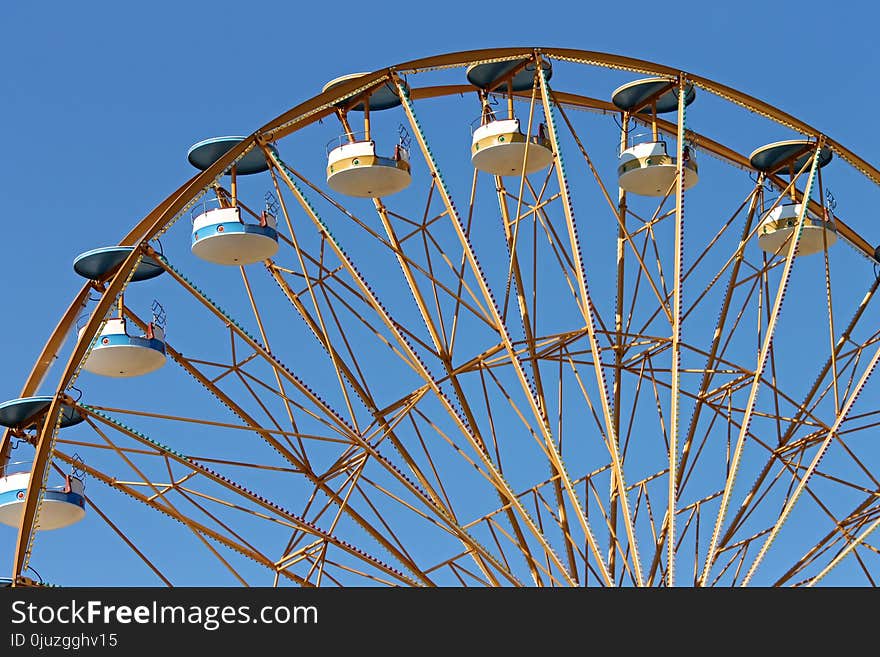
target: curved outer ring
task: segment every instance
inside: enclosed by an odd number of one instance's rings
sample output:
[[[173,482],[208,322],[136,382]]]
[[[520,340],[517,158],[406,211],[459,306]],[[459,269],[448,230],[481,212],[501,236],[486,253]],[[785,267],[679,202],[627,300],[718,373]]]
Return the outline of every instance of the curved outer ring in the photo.
[[[432,56],[409,61],[345,81],[293,107],[245,138],[206,169],[192,177],[145,216],[120,242],[119,246],[136,246],[118,268],[93,311],[64,369],[37,440],[32,472],[15,554],[13,580],[20,579],[31,540],[33,524],[54,438],[57,419],[68,383],[77,371],[108,310],[127,283],[131,272],[140,258],[149,248],[148,242],[166,227],[183,209],[236,161],[252,148],[267,145],[334,112],[338,103],[370,89],[394,75],[441,68],[460,67],[483,61],[496,61],[536,56],[650,75],[677,77],[683,75],[696,86],[813,139],[824,139],[825,145],[876,184],[880,184],[880,171],[848,149],[807,124],[763,101],[712,80],[648,61],[618,55],[573,49],[536,47],[480,49]],[[86,282],[50,336],[22,389],[21,398],[35,394],[93,288]],[[746,157],[693,133],[695,143],[737,166],[752,169]],[[570,94],[555,92],[557,102],[620,113],[612,103]],[[473,91],[471,84],[412,89],[413,98],[436,97]],[[861,236],[838,220],[838,233],[872,261],[875,250]],[[0,440],[0,468],[8,462],[12,435],[7,429]],[[658,126],[664,132],[676,134],[676,126],[658,120]],[[779,184],[780,180],[770,176],[770,181]]]

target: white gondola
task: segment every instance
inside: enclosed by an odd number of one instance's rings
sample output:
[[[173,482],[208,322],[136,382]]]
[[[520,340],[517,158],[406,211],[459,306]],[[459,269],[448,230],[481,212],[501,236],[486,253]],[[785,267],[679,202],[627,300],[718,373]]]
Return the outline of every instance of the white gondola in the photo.
[[[371,89],[368,93],[360,94],[357,99],[346,98],[337,104],[347,134],[328,143],[326,177],[330,189],[347,196],[366,198],[381,198],[401,192],[411,184],[410,154],[403,141],[395,146],[393,154],[378,154],[371,130],[371,112],[383,111],[399,106],[401,101],[397,84],[386,82]],[[367,73],[356,73],[342,76],[328,82],[323,88],[324,92],[363,77]],[[363,112],[363,132],[351,132],[346,117],[349,111]]]
[[[191,253],[202,259],[216,264],[229,265],[246,265],[272,258],[279,249],[276,217],[268,212],[263,212],[258,223],[246,223],[242,221],[241,210],[236,206],[210,209],[193,218]]]
[[[793,237],[803,206],[794,187],[799,174],[806,178],[805,172],[809,169],[817,152],[817,144],[810,140],[797,139],[773,142],[757,148],[749,157],[750,163],[758,171],[771,176],[789,177],[791,181],[790,197],[779,200],[775,206],[763,214],[758,229],[757,239],[760,248],[767,253],[787,255],[788,240]],[[802,256],[821,252],[835,243],[838,236],[831,213],[818,215],[807,206],[803,228],[795,255]],[[818,157],[815,163],[819,168],[825,167],[832,159],[832,152],[826,145],[818,148]],[[818,197],[822,199],[821,175],[816,189]]]
[[[131,377],[143,375],[155,371],[164,365],[166,357],[163,327],[151,323],[143,336],[128,335],[126,319],[117,317],[107,319],[83,367],[87,371],[100,375],[114,377]],[[80,336],[85,328],[80,329]]]
[[[778,205],[763,215],[758,230],[758,242],[761,249],[771,254],[778,253],[785,255],[788,251],[788,240],[792,239],[803,206],[798,202]],[[821,252],[832,245],[837,241],[837,232],[832,221],[826,221],[808,208],[804,221],[803,230],[795,253],[797,257]]]
[[[672,187],[677,175],[677,159],[669,155],[665,141],[646,141],[630,146],[620,153],[618,169],[619,185],[624,191],[646,196],[663,196],[674,191]],[[683,187],[688,190],[698,182],[698,166],[692,149],[686,146],[684,150],[685,155],[683,164],[684,180]]]
[[[681,99],[686,107],[694,101],[696,91],[691,83],[686,84],[680,100],[678,82],[672,78],[652,77],[631,81],[617,88],[612,94],[612,103],[621,110],[632,115],[641,116],[650,121],[651,132],[632,136],[624,149],[619,154],[618,171],[619,185],[624,191],[645,196],[664,196],[673,192],[673,184],[676,180],[678,165],[676,157],[668,152],[666,142],[659,138],[657,115],[677,111]],[[685,145],[683,151],[683,187],[688,190],[698,182],[698,169],[693,149]]]
[[[327,170],[327,183],[332,189],[347,196],[376,198],[389,196],[404,190],[411,182],[410,156],[406,148],[399,144],[395,148],[394,154],[390,157],[377,155],[375,141],[371,139],[348,142],[329,150]]]
[[[535,136],[524,134],[514,109],[514,93],[531,90],[536,82],[537,63],[530,60],[512,60],[508,61],[474,64],[467,69],[467,77],[470,83],[479,89],[482,107],[482,116],[472,124],[472,136],[471,157],[473,166],[480,171],[500,176],[516,176],[527,175],[547,168],[553,161],[552,144],[545,134],[543,124],[538,124]],[[507,96],[507,112],[504,118],[499,117],[490,106],[492,94]],[[547,80],[552,76],[552,67],[549,61],[542,61],[541,67]]]
[[[521,130],[519,118],[491,120],[474,129],[472,141],[472,164],[477,169],[494,175],[505,176],[519,176],[523,174],[530,174],[546,168],[552,163],[553,155],[551,144],[544,134],[543,125],[540,125],[536,134],[528,138]]]
[[[64,486],[48,488],[44,491],[36,530],[52,530],[69,526],[83,519],[85,515],[84,485],[80,479],[72,475],[67,475]],[[27,491],[31,476],[30,472],[15,472],[0,478],[0,523],[14,527],[18,527],[23,514]]]

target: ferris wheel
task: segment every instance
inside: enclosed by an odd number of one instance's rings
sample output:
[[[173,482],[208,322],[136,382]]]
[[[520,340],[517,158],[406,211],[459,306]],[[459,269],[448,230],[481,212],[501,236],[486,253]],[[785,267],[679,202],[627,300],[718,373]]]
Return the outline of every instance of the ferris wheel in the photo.
[[[877,236],[867,208],[876,203],[880,171],[829,136],[763,101],[708,79],[647,61],[594,52],[551,48],[505,48],[446,54],[341,77],[249,135],[209,137],[180,150],[197,172],[124,234],[95,235],[94,249],[71,257],[83,286],[55,327],[18,396],[0,405],[0,528],[12,584],[228,584],[327,586],[694,586],[875,584],[880,574],[876,529],[880,521],[877,360]]]

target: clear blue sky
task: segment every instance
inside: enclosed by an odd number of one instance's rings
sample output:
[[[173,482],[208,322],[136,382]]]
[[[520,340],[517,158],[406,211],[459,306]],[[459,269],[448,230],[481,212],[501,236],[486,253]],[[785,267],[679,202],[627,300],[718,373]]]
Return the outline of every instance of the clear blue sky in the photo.
[[[248,134],[283,111],[319,92],[325,81],[343,74],[374,69],[423,56],[476,48],[513,45],[558,46],[622,54],[669,65],[724,83],[767,101],[809,123],[875,164],[880,163],[880,134],[869,121],[877,96],[875,80],[880,58],[876,46],[877,10],[865,3],[771,2],[566,3],[380,2],[301,3],[155,0],[149,3],[8,3],[4,6],[0,55],[4,64],[0,85],[0,106],[5,156],[0,161],[0,185],[5,231],[0,247],[5,322],[0,323],[0,342],[5,349],[0,376],[0,399],[15,398],[47,336],[82,283],[70,266],[75,255],[88,249],[113,243],[193,172],[185,157],[190,144],[212,135]],[[0,574],[10,560],[11,530],[0,532]],[[869,110],[867,119],[856,116],[861,108]]]

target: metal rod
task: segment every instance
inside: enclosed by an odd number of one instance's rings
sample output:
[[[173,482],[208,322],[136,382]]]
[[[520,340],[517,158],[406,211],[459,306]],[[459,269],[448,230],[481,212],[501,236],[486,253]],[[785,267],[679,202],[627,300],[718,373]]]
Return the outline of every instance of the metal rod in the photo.
[[[684,156],[685,126],[685,95],[686,78],[682,73],[678,81],[678,127],[676,161],[676,201],[674,257],[674,274],[672,338],[671,406],[670,411],[668,497],[667,520],[667,587],[673,587],[675,583],[675,542],[676,486],[678,474],[678,444],[680,401],[681,331],[682,277],[684,206],[685,160]]]
[[[545,114],[548,121],[548,130],[555,155],[555,168],[559,185],[563,193],[563,205],[569,237],[572,258],[577,265],[576,272],[579,289],[579,309],[586,323],[597,382],[599,389],[606,428],[606,441],[611,456],[627,533],[628,542],[632,550],[633,565],[638,585],[642,586],[641,566],[629,506],[627,499],[621,459],[619,455],[601,357],[601,352],[596,336],[593,314],[594,306],[589,294],[577,230],[567,181],[562,164],[558,137],[552,115],[551,101],[545,75],[539,61],[538,71]],[[607,575],[607,569],[599,554],[595,554],[603,573]]]

